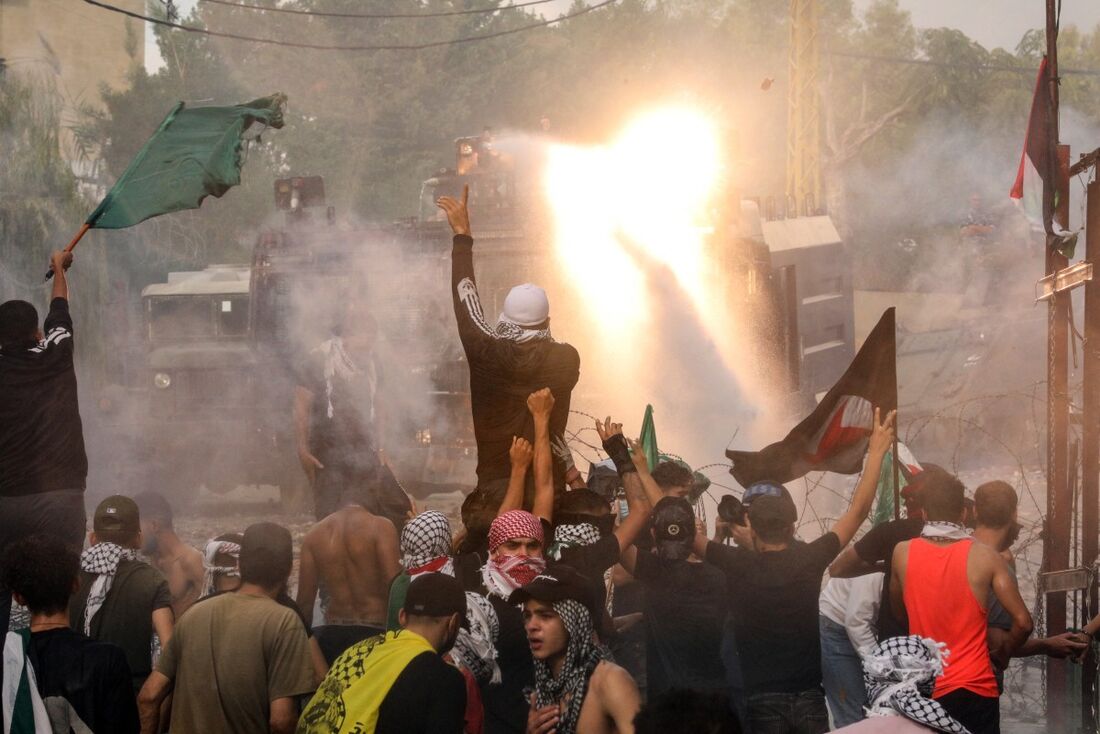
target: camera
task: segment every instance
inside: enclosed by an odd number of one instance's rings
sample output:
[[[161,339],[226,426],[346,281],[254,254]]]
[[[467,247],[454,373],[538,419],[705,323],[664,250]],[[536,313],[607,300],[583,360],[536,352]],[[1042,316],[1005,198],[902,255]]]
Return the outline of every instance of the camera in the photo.
[[[720,500],[717,507],[717,513],[724,522],[740,525],[744,525],[746,512],[742,502],[737,498],[731,495],[725,495]]]

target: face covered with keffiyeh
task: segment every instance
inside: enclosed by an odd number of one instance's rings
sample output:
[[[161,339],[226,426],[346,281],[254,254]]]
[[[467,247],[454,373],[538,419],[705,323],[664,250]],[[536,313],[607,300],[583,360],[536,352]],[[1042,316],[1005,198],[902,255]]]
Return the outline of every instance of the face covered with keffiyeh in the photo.
[[[489,538],[490,559],[482,570],[483,581],[489,593],[507,599],[514,591],[530,582],[545,569],[546,563],[543,554],[544,536],[541,521],[531,513],[521,510],[514,510],[502,514],[495,519],[490,527]]]
[[[968,734],[968,730],[946,712],[940,704],[931,698],[936,678],[942,674],[945,665],[944,658],[950,654],[940,643],[916,636],[890,638],[881,642],[870,651],[863,654],[864,679],[870,705],[867,710],[868,716],[903,716],[933,730],[950,734]]]
[[[589,610],[580,602],[574,599],[564,599],[550,603],[532,599],[524,603],[525,628],[534,661],[536,708],[565,704],[555,731],[559,734],[571,734],[575,732],[591,675],[600,661],[608,658],[607,652],[593,642],[593,622]]]
[[[409,521],[402,530],[400,541],[402,556],[402,564],[410,576],[414,577],[422,573],[439,572],[454,576],[452,549],[451,526],[446,516],[436,511],[426,511]]]

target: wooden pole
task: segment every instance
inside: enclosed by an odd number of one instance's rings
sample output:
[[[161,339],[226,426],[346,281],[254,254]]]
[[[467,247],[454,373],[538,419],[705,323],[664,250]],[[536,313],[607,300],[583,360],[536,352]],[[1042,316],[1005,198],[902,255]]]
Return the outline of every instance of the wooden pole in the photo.
[[[78,243],[91,227],[90,223],[85,223],[73,238],[64,250],[67,253],[71,253]],[[49,281],[53,276],[53,270],[52,267],[47,273],[44,280]]]
[[[1082,445],[1081,520],[1081,563],[1087,567],[1092,567],[1100,550],[1100,440],[1100,279],[1100,182],[1094,180],[1087,186],[1086,213],[1086,247],[1085,260],[1093,264],[1094,271],[1093,280],[1086,283],[1084,297],[1084,343]],[[1097,731],[1096,715],[1093,709],[1096,663],[1090,648],[1082,669],[1081,694],[1083,731]],[[1094,581],[1086,591],[1086,609],[1094,615],[1098,608],[1097,586]]]

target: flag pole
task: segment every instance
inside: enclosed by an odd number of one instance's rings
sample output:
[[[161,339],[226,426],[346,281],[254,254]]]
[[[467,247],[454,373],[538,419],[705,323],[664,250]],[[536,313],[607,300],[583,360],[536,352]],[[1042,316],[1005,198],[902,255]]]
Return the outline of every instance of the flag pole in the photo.
[[[894,520],[900,519],[899,459],[897,428],[897,417],[895,413],[895,435],[893,441],[892,471],[894,506]]]
[[[71,253],[82,238],[90,228],[91,224],[86,221],[64,250],[65,253]],[[52,266],[45,276],[45,281],[49,281],[53,277],[54,273]]]

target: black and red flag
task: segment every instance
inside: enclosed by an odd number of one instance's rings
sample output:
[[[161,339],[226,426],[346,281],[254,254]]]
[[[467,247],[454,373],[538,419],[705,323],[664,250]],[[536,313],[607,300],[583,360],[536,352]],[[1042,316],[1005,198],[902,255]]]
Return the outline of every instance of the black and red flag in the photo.
[[[757,452],[727,450],[726,454],[733,464],[730,472],[743,487],[765,480],[785,483],[813,471],[827,471],[844,474],[854,474],[861,471],[873,425],[874,408],[879,407],[883,416],[897,405],[895,309],[891,307],[885,311],[843,376],[826,394],[812,413],[788,433],[784,439]]]
[[[1009,195],[1017,204],[1036,229],[1047,233],[1047,244],[1071,258],[1076,242],[1076,235],[1062,228],[1054,219],[1054,213],[1057,206],[1059,168],[1053,118],[1054,110],[1047,61],[1044,57],[1039,67],[1022,154],[1015,181]]]

